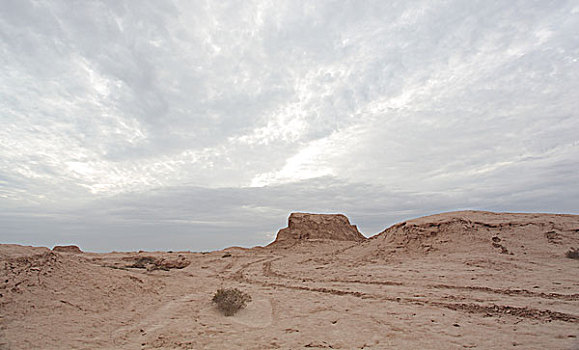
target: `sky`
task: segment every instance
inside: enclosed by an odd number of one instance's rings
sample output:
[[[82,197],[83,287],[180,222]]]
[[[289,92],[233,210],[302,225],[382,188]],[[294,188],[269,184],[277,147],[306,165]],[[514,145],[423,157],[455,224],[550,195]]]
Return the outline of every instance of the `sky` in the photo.
[[[517,212],[579,213],[579,1],[430,1],[249,1],[0,0],[0,242],[52,247],[57,244],[76,244],[86,251],[169,250],[203,251],[227,247],[264,245],[271,242],[291,212],[343,213],[368,237],[395,223],[418,216],[465,209]]]

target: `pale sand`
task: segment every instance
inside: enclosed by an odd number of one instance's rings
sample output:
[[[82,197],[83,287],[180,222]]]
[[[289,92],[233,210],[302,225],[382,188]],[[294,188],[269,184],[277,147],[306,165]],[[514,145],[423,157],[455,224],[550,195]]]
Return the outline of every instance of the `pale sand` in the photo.
[[[579,349],[579,261],[564,257],[569,247],[579,247],[579,217],[538,214],[499,214],[479,212],[457,212],[422,218],[392,227],[383,234],[361,243],[329,240],[306,241],[265,248],[242,249],[234,248],[219,252],[203,253],[174,252],[93,254],[55,253],[45,248],[0,245],[0,349],[400,349]],[[254,301],[233,317],[223,317],[209,300],[219,287],[237,287],[251,294]],[[133,264],[138,256],[164,257],[166,262],[188,260],[192,264],[182,269],[148,271],[124,266]]]

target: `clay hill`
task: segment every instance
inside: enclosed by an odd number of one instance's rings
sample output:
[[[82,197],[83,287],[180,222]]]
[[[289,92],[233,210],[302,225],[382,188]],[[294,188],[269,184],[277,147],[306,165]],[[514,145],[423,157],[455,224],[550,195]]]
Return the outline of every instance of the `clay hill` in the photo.
[[[497,253],[520,256],[554,257],[561,254],[561,248],[575,244],[579,234],[578,215],[511,213],[498,213],[479,211],[458,211],[423,217],[395,224],[373,237],[366,243],[352,250],[352,254],[360,256],[386,257],[394,255],[402,256],[434,254],[458,254],[469,253],[485,254],[490,257]]]
[[[299,213],[292,213],[288,219],[288,227],[280,230],[277,234],[276,239],[273,244],[282,243],[295,243],[299,241],[310,240],[327,240],[362,242],[366,239],[358,230],[355,225],[351,225],[347,217],[341,214],[321,214]]]
[[[54,246],[52,250],[56,252],[75,253],[82,253],[81,249],[78,246],[74,245],[67,245],[65,246]]]
[[[53,249],[0,244],[0,349],[453,349],[579,349],[579,227],[579,215],[497,213],[474,211],[461,211],[418,218],[396,224],[366,240],[344,215],[294,213],[289,217],[288,227],[279,231],[275,242],[267,247],[243,248],[236,247],[214,252],[120,252],[96,254],[69,247]],[[251,295],[252,302],[234,316],[223,316],[210,300],[218,288],[238,288]]]

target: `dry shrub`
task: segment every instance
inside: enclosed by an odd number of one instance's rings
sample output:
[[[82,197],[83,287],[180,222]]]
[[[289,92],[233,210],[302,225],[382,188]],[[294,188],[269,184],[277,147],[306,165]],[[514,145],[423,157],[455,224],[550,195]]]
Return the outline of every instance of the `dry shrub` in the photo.
[[[246,307],[247,303],[251,302],[252,299],[250,295],[236,288],[226,289],[220,288],[222,289],[217,290],[212,299],[212,302],[216,303],[219,310],[226,316],[232,316],[241,309]]]
[[[578,259],[579,261],[579,248],[570,248],[569,251],[566,252],[566,257],[569,258],[574,259]]]

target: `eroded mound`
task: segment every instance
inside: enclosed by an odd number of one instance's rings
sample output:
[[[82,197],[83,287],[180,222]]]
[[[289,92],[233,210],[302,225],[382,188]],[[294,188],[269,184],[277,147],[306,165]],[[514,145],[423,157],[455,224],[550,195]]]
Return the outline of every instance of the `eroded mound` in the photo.
[[[378,256],[400,253],[406,254],[417,253],[421,254],[438,252],[447,253],[470,252],[493,253],[515,255],[562,255],[571,246],[576,245],[579,240],[579,215],[571,215],[508,213],[498,213],[478,211],[459,211],[423,217],[403,222],[392,226],[370,239],[364,246],[352,250],[351,254]]]
[[[360,242],[366,239],[358,230],[355,225],[351,225],[347,217],[341,214],[321,214],[299,213],[292,213],[288,220],[288,227],[281,229],[278,233],[274,243],[310,240],[322,240],[351,241]]]
[[[114,313],[117,309],[133,307],[135,295],[157,295],[158,285],[136,276],[129,272],[96,265],[80,255],[59,254],[46,248],[24,247],[13,245],[0,245],[0,308],[6,320],[19,320],[26,316],[40,320],[66,313],[73,319],[77,320],[88,315]],[[54,332],[63,332],[58,323],[49,323],[39,336],[47,338]],[[90,323],[90,317],[85,320]]]
[[[180,254],[177,258],[161,258],[150,256],[146,256],[126,257],[121,259],[134,262],[124,267],[135,268],[147,269],[148,271],[159,270],[163,270],[167,271],[171,269],[182,269],[190,265],[190,261]]]
[[[65,246],[54,246],[52,250],[56,252],[75,253],[82,253],[82,251],[78,246],[74,245],[67,245]]]

